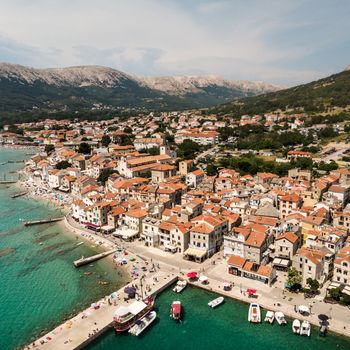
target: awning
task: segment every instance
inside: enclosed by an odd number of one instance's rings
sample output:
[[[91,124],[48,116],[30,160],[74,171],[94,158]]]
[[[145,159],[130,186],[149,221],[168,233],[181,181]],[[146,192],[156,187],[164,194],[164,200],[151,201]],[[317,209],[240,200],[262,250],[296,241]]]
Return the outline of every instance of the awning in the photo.
[[[191,279],[198,277],[197,276],[197,272],[193,271],[188,273],[187,272],[187,277]]]
[[[290,262],[289,261],[289,260],[279,258],[275,258],[272,263],[274,265],[276,265],[282,267],[288,267]]]
[[[254,289],[248,289],[245,291],[249,294],[255,294],[257,291]]]
[[[305,305],[301,305],[298,307],[298,311],[301,313],[308,313],[308,314],[310,313],[310,309],[306,306]]]
[[[102,226],[101,229],[102,230],[107,231],[111,231],[115,229],[113,226],[109,225],[104,225],[106,226]]]
[[[99,227],[101,226],[88,222],[84,222],[86,223],[82,223],[86,226],[94,227],[95,228]]]
[[[342,293],[347,294],[349,297],[350,295],[350,287],[349,286],[345,286],[343,290],[342,289]]]
[[[201,258],[205,256],[206,255],[206,251],[201,250],[193,248],[188,248],[184,253],[184,255],[193,256],[200,259]]]
[[[327,290],[330,290],[341,287],[341,283],[337,282],[332,282],[327,288]]]
[[[208,281],[208,277],[204,275],[202,275],[199,277],[199,281],[204,282]]]
[[[168,242],[165,242],[164,245],[165,248],[170,250],[171,251],[177,250],[177,247],[173,245]]]

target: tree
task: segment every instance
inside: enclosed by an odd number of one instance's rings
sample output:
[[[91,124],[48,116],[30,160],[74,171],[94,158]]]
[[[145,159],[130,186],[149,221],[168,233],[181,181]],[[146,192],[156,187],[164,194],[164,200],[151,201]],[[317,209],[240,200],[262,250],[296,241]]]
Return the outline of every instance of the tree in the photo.
[[[71,167],[71,163],[65,160],[62,161],[57,163],[55,167],[60,170],[63,169],[67,169],[65,168]]]
[[[143,148],[138,151],[141,153],[147,153],[151,155],[159,155],[160,153],[160,148],[155,146],[156,147],[147,148]]]
[[[80,143],[78,150],[79,153],[86,154],[90,154],[91,152],[91,147],[88,143],[84,142]]]
[[[319,289],[320,285],[318,281],[316,279],[308,278],[307,281],[306,281],[309,286],[311,291],[315,292]]]
[[[197,143],[189,139],[185,139],[178,147],[178,156],[184,159],[192,159],[195,157],[196,153],[200,151],[200,145]]]
[[[109,135],[103,135],[101,141],[102,146],[105,147],[109,147],[107,146],[111,143],[111,139]]]
[[[103,184],[101,185],[105,185],[105,184],[107,181],[110,175],[114,173],[115,171],[111,169],[105,168],[107,169],[102,169],[102,171],[101,171],[97,180]]]
[[[329,291],[329,296],[333,299],[337,301],[339,301],[342,296],[342,294],[339,288],[334,288]]]
[[[288,270],[288,272],[287,283],[290,289],[295,290],[300,289],[301,285],[302,278],[300,272],[294,267],[290,267]]]
[[[217,173],[217,168],[214,164],[210,163],[208,163],[206,169],[206,174],[209,176],[215,176]]]
[[[48,155],[53,152],[55,151],[55,146],[51,144],[47,144],[46,146],[45,144],[45,151]]]

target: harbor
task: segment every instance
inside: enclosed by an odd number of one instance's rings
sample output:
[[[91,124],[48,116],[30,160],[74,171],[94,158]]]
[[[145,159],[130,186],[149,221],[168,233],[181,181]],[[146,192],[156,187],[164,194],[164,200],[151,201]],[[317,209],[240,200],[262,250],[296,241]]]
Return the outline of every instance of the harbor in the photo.
[[[98,301],[74,317],[68,320],[30,345],[31,348],[50,350],[63,349],[63,350],[76,349],[82,349],[104,333],[112,328],[113,317],[117,308],[121,306],[128,306],[129,302],[125,289],[131,286],[137,289],[138,292],[144,296],[155,297],[160,293],[175,282],[179,278],[174,274],[170,274],[158,271],[136,280],[108,296]],[[145,286],[153,286],[148,288]]]

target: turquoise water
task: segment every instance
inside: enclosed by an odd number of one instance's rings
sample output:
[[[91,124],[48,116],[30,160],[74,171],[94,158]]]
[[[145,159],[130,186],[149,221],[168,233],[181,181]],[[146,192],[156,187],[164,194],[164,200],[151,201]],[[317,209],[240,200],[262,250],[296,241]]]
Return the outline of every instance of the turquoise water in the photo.
[[[186,350],[232,349],[243,350],[298,350],[304,348],[322,350],[331,349],[350,350],[350,340],[329,333],[326,337],[319,337],[317,328],[313,328],[311,338],[293,335],[291,328],[291,322],[285,327],[279,326],[276,322],[272,325],[263,323],[258,325],[249,324],[247,320],[248,305],[228,298],[217,309],[212,309],[207,306],[207,302],[218,296],[214,294],[194,287],[188,286],[180,296],[169,289],[156,298],[156,310],[159,318],[139,337],[135,337],[128,334],[115,335],[115,331],[111,331],[93,343],[89,345],[88,350],[131,350],[135,349],[150,350],[173,350],[177,349]],[[170,306],[173,300],[181,300],[184,310],[184,318],[182,323],[177,323],[169,317]],[[265,311],[261,314],[265,317]]]
[[[44,202],[32,200],[24,197],[11,199],[11,194],[21,191],[12,185],[0,185],[0,335],[0,350],[14,349],[29,342],[42,331],[51,329],[71,314],[75,314],[84,307],[113,291],[119,287],[123,281],[116,271],[105,261],[100,261],[92,266],[87,266],[77,269],[72,264],[73,260],[97,252],[95,248],[86,243],[78,247],[76,238],[66,233],[61,224],[51,224],[24,228],[22,220],[30,220],[41,219],[51,216],[57,216],[61,214]],[[0,164],[10,159],[24,159],[26,155],[21,151],[0,148]],[[5,175],[7,180],[18,175],[9,173],[19,169],[24,165],[17,163],[0,165],[0,179],[3,180]],[[108,281],[110,285],[100,285],[98,281]],[[94,272],[90,275],[83,275],[88,271]]]

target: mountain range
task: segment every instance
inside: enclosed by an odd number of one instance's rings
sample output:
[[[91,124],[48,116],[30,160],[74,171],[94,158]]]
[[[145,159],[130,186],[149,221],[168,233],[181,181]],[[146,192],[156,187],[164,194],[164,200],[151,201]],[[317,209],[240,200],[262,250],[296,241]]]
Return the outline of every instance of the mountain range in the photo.
[[[7,117],[18,114],[63,113],[89,111],[132,109],[163,110],[171,110],[201,108],[209,107],[239,98],[253,96],[271,91],[277,91],[281,87],[263,82],[239,81],[226,80],[216,76],[136,77],[111,68],[98,66],[79,66],[75,67],[39,69],[7,63],[0,63],[0,116]]]
[[[350,111],[350,64],[341,72],[306,84],[300,85],[287,89],[271,92],[226,103],[213,108],[209,112],[239,117],[245,114],[260,114],[268,112],[273,112],[277,110],[290,111],[303,111],[311,113],[320,113],[336,111]]]

